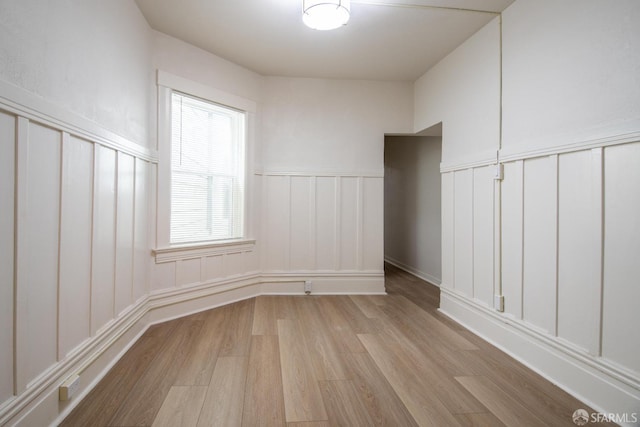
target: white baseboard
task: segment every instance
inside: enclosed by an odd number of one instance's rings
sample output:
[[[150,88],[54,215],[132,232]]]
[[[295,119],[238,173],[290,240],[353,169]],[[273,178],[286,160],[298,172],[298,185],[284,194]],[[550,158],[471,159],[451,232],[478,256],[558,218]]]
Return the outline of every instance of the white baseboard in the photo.
[[[401,262],[391,257],[385,256],[384,261],[419,278],[434,285],[439,287],[441,283],[441,279],[434,276],[428,273],[423,272],[415,268]]]
[[[86,341],[68,357],[58,363],[28,387],[27,391],[7,402],[0,409],[0,426],[58,425],[97,384],[126,352],[151,325],[261,295],[304,295],[304,280],[311,280],[313,285],[312,294],[323,295],[350,294],[385,294],[383,272],[306,272],[273,272],[266,274],[251,273],[195,286],[160,291],[152,293],[102,330],[94,337]],[[67,402],[58,402],[58,386],[72,374],[80,374],[81,379],[80,388],[77,395]]]
[[[611,414],[636,414],[640,417],[640,391],[637,380],[612,371],[611,367],[592,356],[580,353],[573,349],[550,337],[541,337],[539,333],[527,327],[524,323],[502,315],[465,298],[446,288],[441,287],[440,311],[533,370],[548,380],[599,412]]]

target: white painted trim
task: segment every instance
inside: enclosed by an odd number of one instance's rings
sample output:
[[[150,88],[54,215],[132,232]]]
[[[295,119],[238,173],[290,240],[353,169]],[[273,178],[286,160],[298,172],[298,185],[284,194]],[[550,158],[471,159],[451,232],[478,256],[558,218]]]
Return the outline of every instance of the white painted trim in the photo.
[[[257,109],[256,102],[194,81],[172,74],[162,70],[157,70],[157,85],[164,86],[183,93],[205,99],[214,103],[224,105],[229,107],[247,112],[255,113]]]
[[[435,276],[417,269],[401,262],[391,257],[385,256],[384,261],[418,278],[438,287],[440,288],[441,280]]]
[[[162,248],[157,248],[152,251],[156,263],[161,263],[185,259],[189,259],[239,252],[251,251],[255,248],[256,239],[239,239],[216,242],[211,242],[200,244],[178,245]]]
[[[605,412],[627,413],[637,411],[640,406],[640,383],[631,373],[576,348],[565,341],[546,335],[535,330],[522,321],[496,312],[450,290],[442,286],[440,311],[479,336],[497,347],[569,393],[598,411]]]
[[[453,172],[461,170],[476,168],[492,165],[496,164],[496,157],[492,157],[478,160],[473,160],[458,162],[444,163],[444,162],[440,164],[440,172],[442,173]]]
[[[253,175],[266,177],[273,176],[310,177],[308,178],[319,177],[332,177],[341,178],[345,177],[368,178],[384,178],[384,171],[372,171],[350,172],[337,170],[335,171],[260,171],[256,170]]]
[[[51,127],[61,132],[66,132],[73,136],[129,154],[157,164],[157,154],[155,150],[151,150],[140,144],[135,143],[110,131],[98,124],[66,109],[56,105],[25,90],[0,79],[0,109],[35,122]]]
[[[584,139],[573,142],[555,145],[546,148],[524,151],[518,151],[519,147],[513,148],[509,147],[501,149],[499,156],[501,163],[540,157],[557,154],[561,154],[598,148],[637,142],[640,141],[640,131],[592,139]]]
[[[499,150],[499,162],[504,163],[562,154],[631,143],[640,142],[640,131],[593,139],[586,139],[568,143],[556,145],[551,147],[525,151],[520,151],[518,147],[514,148],[508,147]],[[496,164],[496,158],[475,160],[465,160],[457,162],[445,163],[441,163],[440,168],[441,173],[453,172]]]

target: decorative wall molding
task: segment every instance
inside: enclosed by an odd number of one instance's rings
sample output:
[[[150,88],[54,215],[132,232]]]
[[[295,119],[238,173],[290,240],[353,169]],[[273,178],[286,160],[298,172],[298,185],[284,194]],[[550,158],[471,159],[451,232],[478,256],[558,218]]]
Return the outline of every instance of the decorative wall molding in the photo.
[[[25,118],[95,143],[139,158],[157,164],[157,152],[127,139],[106,129],[98,124],[66,109],[62,108],[27,91],[4,81],[0,79],[0,109]]]
[[[556,145],[550,147],[524,151],[519,150],[519,147],[506,147],[500,150],[500,162],[503,163],[552,155],[556,155],[579,151],[624,144],[632,143],[640,141],[640,131],[633,132],[592,139],[584,139],[573,142]]]
[[[351,171],[277,171],[262,171],[258,170],[253,172],[255,176],[265,176],[302,177],[345,177],[378,178],[384,178],[384,171],[376,171],[372,170],[355,172]]]
[[[161,263],[186,259],[199,258],[208,256],[219,255],[236,252],[244,252],[253,250],[256,242],[256,239],[240,239],[238,240],[216,242],[204,244],[184,245],[178,245],[173,247],[163,248],[157,248],[152,251],[155,256],[155,263]]]

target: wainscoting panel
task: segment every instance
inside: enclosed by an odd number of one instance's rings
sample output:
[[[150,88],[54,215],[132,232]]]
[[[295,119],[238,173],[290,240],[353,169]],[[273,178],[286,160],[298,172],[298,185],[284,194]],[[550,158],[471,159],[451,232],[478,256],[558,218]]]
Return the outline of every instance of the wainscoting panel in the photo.
[[[150,162],[155,161],[155,154],[96,125],[0,81],[0,248],[0,404],[0,425],[49,425],[63,411],[78,400],[59,402],[58,387],[71,373],[81,375],[81,390],[88,390],[91,384],[130,342],[118,341],[118,337],[134,338],[147,324],[138,323],[142,316],[138,310],[145,305],[133,303],[148,296],[147,279],[150,256],[148,233],[149,214]]]
[[[135,165],[133,156],[123,153],[118,153],[117,158],[117,212],[116,219],[117,223],[116,232],[115,267],[115,312],[117,316],[132,303],[133,295],[133,255],[134,247],[133,243],[134,233],[134,197]]]
[[[263,183],[264,229],[261,250],[263,254],[263,273],[273,278],[283,272],[289,277],[310,277],[317,274],[332,275],[337,278],[346,273],[356,275],[360,273],[373,274],[382,277],[383,229],[383,177],[374,176],[328,175],[312,175],[281,173],[261,173]]]
[[[19,127],[18,140],[18,225],[17,282],[18,318],[20,334],[16,337],[18,345],[19,389],[26,387],[41,374],[53,366],[57,360],[58,310],[57,304],[58,292],[58,263],[61,171],[61,133],[35,123],[29,123],[27,134],[22,134],[23,125]]]
[[[640,300],[640,141],[632,144],[604,148],[604,279],[602,325],[602,356],[615,364],[629,369],[637,380],[640,376],[640,333],[638,329],[638,311]]]
[[[338,206],[339,177],[331,177],[321,176],[316,178],[316,188],[315,213],[316,225],[315,230],[312,231],[315,236],[315,269],[320,270],[336,270],[338,266],[338,261],[339,257],[337,244]],[[265,250],[271,251],[275,242],[267,238]]]
[[[312,215],[310,208],[313,199],[315,202],[315,179],[309,177],[291,176],[291,204],[290,243],[291,247],[290,252],[290,268],[293,270],[309,270],[314,268],[314,253],[315,241],[312,240],[313,232],[314,211]]]
[[[557,247],[557,156],[553,156],[531,159],[526,161],[524,165],[524,226],[523,249],[524,253],[523,264],[523,314],[524,320],[547,333],[555,335],[556,323]]]
[[[473,216],[474,209],[473,202],[473,169],[458,171],[454,172],[454,252],[455,256],[454,260],[455,272],[454,286],[457,291],[469,297],[473,297]]]
[[[636,320],[640,293],[640,214],[640,140],[614,137],[601,140],[600,145],[592,141],[564,147],[556,152],[526,153],[520,158],[512,153],[504,165],[504,178],[499,185],[501,229],[499,234],[493,230],[493,166],[462,166],[458,169],[449,167],[442,173],[443,229],[443,274],[441,310],[493,342],[597,409],[620,413],[634,413],[640,405],[640,336]],[[501,282],[494,284],[491,236],[501,237]],[[494,309],[491,301],[494,285],[497,294],[501,288],[504,301],[504,313]],[[473,263],[473,296],[469,294],[469,258]],[[473,249],[471,255],[466,250],[470,244]],[[469,214],[474,220],[469,227]]]
[[[475,300],[489,307],[493,307],[494,283],[494,181],[493,176],[494,168],[489,166],[474,168],[473,173],[473,296]]]
[[[133,278],[132,303],[137,303],[150,292],[149,277],[149,269],[152,262],[151,254],[149,249],[152,244],[149,238],[150,230],[155,230],[155,221],[150,219],[156,216],[150,214],[150,203],[155,204],[155,197],[151,192],[155,187],[154,177],[156,165],[139,158],[135,159],[134,205]]]
[[[355,177],[344,177],[340,179],[339,222],[337,239],[340,243],[339,251],[340,255],[340,260],[338,270],[358,270],[359,244],[359,239],[361,219],[361,215],[359,179]]]
[[[92,305],[91,310],[92,316],[91,329],[93,336],[114,317],[114,300],[116,224],[116,179],[117,175],[116,165],[117,151],[101,146],[96,149],[95,185],[93,245],[92,288]]]
[[[384,178],[365,178],[361,178],[362,192],[362,222],[359,227],[360,231],[360,251],[362,263],[358,268],[367,271],[382,271],[384,267],[383,263],[384,255]]]
[[[62,183],[62,204],[60,238],[60,284],[59,307],[59,330],[60,338],[58,359],[61,360],[91,335],[90,328],[91,289],[88,285],[91,281],[91,264],[93,204],[93,170],[94,144],[68,135],[63,133]]]
[[[447,172],[442,174],[441,183],[442,188],[441,195],[442,223],[442,281],[441,286],[446,287],[453,287],[455,282],[454,273],[455,266],[454,261],[454,215],[455,211],[454,202],[454,172]]]
[[[14,332],[14,209],[15,174],[16,117],[0,111],[0,212],[3,212],[0,216],[0,323],[3,327],[0,327],[0,408],[14,393],[14,354],[13,350]]]
[[[523,227],[523,168],[524,162],[521,160],[504,164],[504,179],[502,183],[502,196],[501,200],[502,216],[502,294],[504,298],[504,312],[511,315],[517,319],[522,319],[522,303]]]
[[[599,331],[602,275],[601,270],[602,244],[601,189],[602,167],[594,168],[592,162],[594,155],[590,149],[573,153],[559,154],[558,177],[559,185],[558,194],[558,336],[595,356],[599,350]],[[596,149],[599,165],[602,164],[601,149]],[[599,191],[593,192],[596,187]]]
[[[266,268],[270,270],[287,270],[289,266],[290,236],[289,232],[291,195],[291,177],[287,176],[268,176],[264,185],[266,198],[263,201],[266,210],[263,214],[266,219],[266,223],[264,229],[264,234],[267,240],[274,243],[269,250],[264,252]]]

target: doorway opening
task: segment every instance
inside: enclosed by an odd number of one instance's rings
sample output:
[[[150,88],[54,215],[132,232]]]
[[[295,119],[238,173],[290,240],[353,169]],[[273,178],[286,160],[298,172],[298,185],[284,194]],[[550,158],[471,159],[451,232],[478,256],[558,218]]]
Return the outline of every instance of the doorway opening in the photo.
[[[437,286],[441,283],[441,188],[440,163],[442,156],[442,124],[440,123],[415,135],[386,135],[384,146],[384,261]]]

